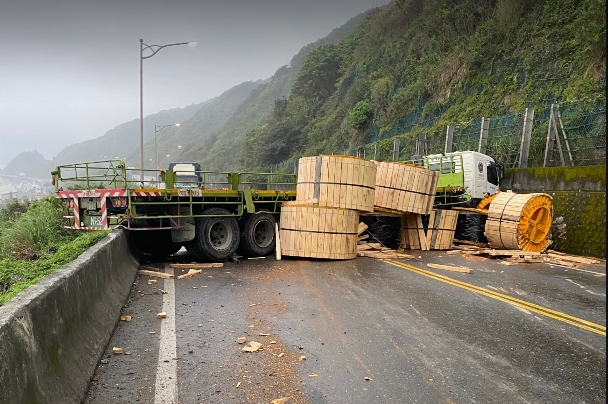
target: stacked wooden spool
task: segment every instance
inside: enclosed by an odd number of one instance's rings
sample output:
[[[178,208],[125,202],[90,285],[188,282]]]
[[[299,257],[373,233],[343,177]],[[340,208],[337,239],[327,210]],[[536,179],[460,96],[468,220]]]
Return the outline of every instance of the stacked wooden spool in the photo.
[[[498,249],[515,250],[523,250],[533,252],[540,252],[546,249],[550,244],[550,227],[552,222],[553,210],[552,199],[550,195],[541,193],[525,194],[518,194],[510,192],[501,192],[491,202],[485,227],[485,234],[491,247]]]
[[[374,208],[376,169],[375,163],[362,159],[346,156],[320,156],[302,158],[299,162],[297,192],[296,201],[282,204],[280,225],[281,255],[314,258],[337,259],[354,259],[357,255],[357,242],[359,219],[359,212],[372,212]]]
[[[376,178],[376,190],[374,204],[378,208],[401,212],[419,214],[430,214],[433,207],[439,175],[440,173],[420,167],[400,163],[378,162],[378,166]]]
[[[446,210],[434,211],[433,207],[439,177],[439,173],[425,168],[399,163],[377,162],[376,193],[374,204],[377,211],[386,211],[405,214],[402,221],[401,248],[429,250],[427,249],[447,249],[451,248],[458,213]],[[422,215],[431,215],[428,231],[424,230]]]

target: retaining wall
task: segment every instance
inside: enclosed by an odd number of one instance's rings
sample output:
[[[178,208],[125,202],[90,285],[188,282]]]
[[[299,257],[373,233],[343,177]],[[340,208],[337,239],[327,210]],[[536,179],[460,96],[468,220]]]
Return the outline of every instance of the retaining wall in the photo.
[[[119,319],[121,307],[125,302],[139,267],[139,257],[129,249],[127,231],[115,230],[110,234],[71,263],[59,269],[19,294],[0,309],[0,404],[35,404],[79,403],[84,399],[90,380]]]
[[[553,196],[554,210],[554,219],[552,229],[553,249],[567,253],[605,258],[606,254],[606,166],[590,166],[569,168],[561,167],[514,169],[506,170],[505,176],[500,185],[501,190],[512,190],[519,193],[544,192]]]

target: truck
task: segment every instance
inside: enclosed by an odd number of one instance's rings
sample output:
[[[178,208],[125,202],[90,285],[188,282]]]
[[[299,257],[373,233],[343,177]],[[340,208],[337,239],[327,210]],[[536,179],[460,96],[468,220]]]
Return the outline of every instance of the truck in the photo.
[[[490,199],[499,189],[500,180],[504,177],[504,168],[501,164],[497,164],[493,158],[484,154],[474,151],[458,151],[454,152],[435,154],[424,156],[412,156],[410,160],[403,162],[405,163],[424,167],[430,170],[439,172],[439,176],[435,201],[435,207],[458,207],[477,208],[485,205],[482,201]]]
[[[223,261],[237,253],[243,256],[261,256],[270,254],[275,249],[275,227],[282,202],[295,200],[296,178],[295,174],[202,171],[197,163],[172,163],[167,170],[134,169],[126,167],[123,160],[113,159],[63,165],[58,166],[52,173],[52,182],[55,186],[56,196],[65,203],[65,228],[80,230],[108,230],[119,226],[129,231],[130,236],[143,252],[159,258],[167,257],[185,247],[192,256],[204,261]]]
[[[52,173],[52,182],[55,186],[56,196],[65,203],[65,228],[80,230],[108,230],[119,226],[129,231],[130,237],[144,253],[160,258],[174,254],[183,247],[195,258],[205,261],[222,261],[236,254],[248,257],[269,255],[275,248],[275,229],[283,202],[296,200],[296,174],[237,172],[222,172],[202,171],[198,163],[188,162],[172,162],[167,170],[146,170],[127,167],[122,159],[59,165]],[[505,170],[490,157],[473,151],[414,156],[407,163],[440,172],[434,206],[442,208],[458,206],[476,208],[481,206],[495,194]]]

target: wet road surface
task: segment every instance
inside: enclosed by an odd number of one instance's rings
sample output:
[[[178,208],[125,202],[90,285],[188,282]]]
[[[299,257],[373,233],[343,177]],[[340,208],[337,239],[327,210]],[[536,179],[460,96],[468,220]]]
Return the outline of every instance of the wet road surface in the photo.
[[[86,403],[269,403],[274,399],[289,397],[291,403],[604,403],[606,399],[606,285],[605,266],[584,266],[582,271],[544,264],[499,265],[498,260],[444,255],[440,252],[420,252],[421,259],[380,261],[368,258],[336,262],[286,259],[280,262],[271,257],[206,269],[193,278],[148,284],[149,276],[138,276],[122,314],[133,316],[131,322],[120,322],[92,382]],[[475,270],[471,275],[426,268],[427,262],[451,265],[463,265]],[[262,351],[243,353],[238,337],[263,344]],[[149,262],[142,265],[170,271],[169,264]],[[180,253],[174,260],[189,263],[190,257]],[[121,347],[128,354],[114,355],[111,347]],[[158,320],[157,313],[166,310],[167,318]],[[188,272],[175,269],[176,275]]]

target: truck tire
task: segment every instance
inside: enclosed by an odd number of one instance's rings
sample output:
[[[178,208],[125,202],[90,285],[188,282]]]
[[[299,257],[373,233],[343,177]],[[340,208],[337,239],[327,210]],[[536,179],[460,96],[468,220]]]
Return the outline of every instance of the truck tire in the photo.
[[[130,235],[140,250],[145,254],[150,255],[155,258],[165,258],[178,252],[181,248],[183,244],[173,242],[171,236],[171,232],[166,230],[150,231],[131,231]]]
[[[194,240],[187,242],[184,243],[184,246],[188,252],[191,256],[198,260],[204,261],[207,257],[202,256],[197,252],[196,245],[196,237]]]
[[[196,236],[191,245],[195,251],[197,255],[203,259],[207,259],[211,261],[220,262],[233,256],[239,246],[240,234],[237,220],[233,217],[211,217],[207,218],[198,218],[196,224]],[[210,215],[230,215],[230,212],[221,208],[211,208],[204,211],[203,214]]]
[[[238,251],[241,256],[250,257],[266,256],[272,253],[275,249],[276,244],[275,235],[275,229],[276,219],[272,214],[266,213],[258,213],[249,216],[242,226],[241,231],[241,239]]]

